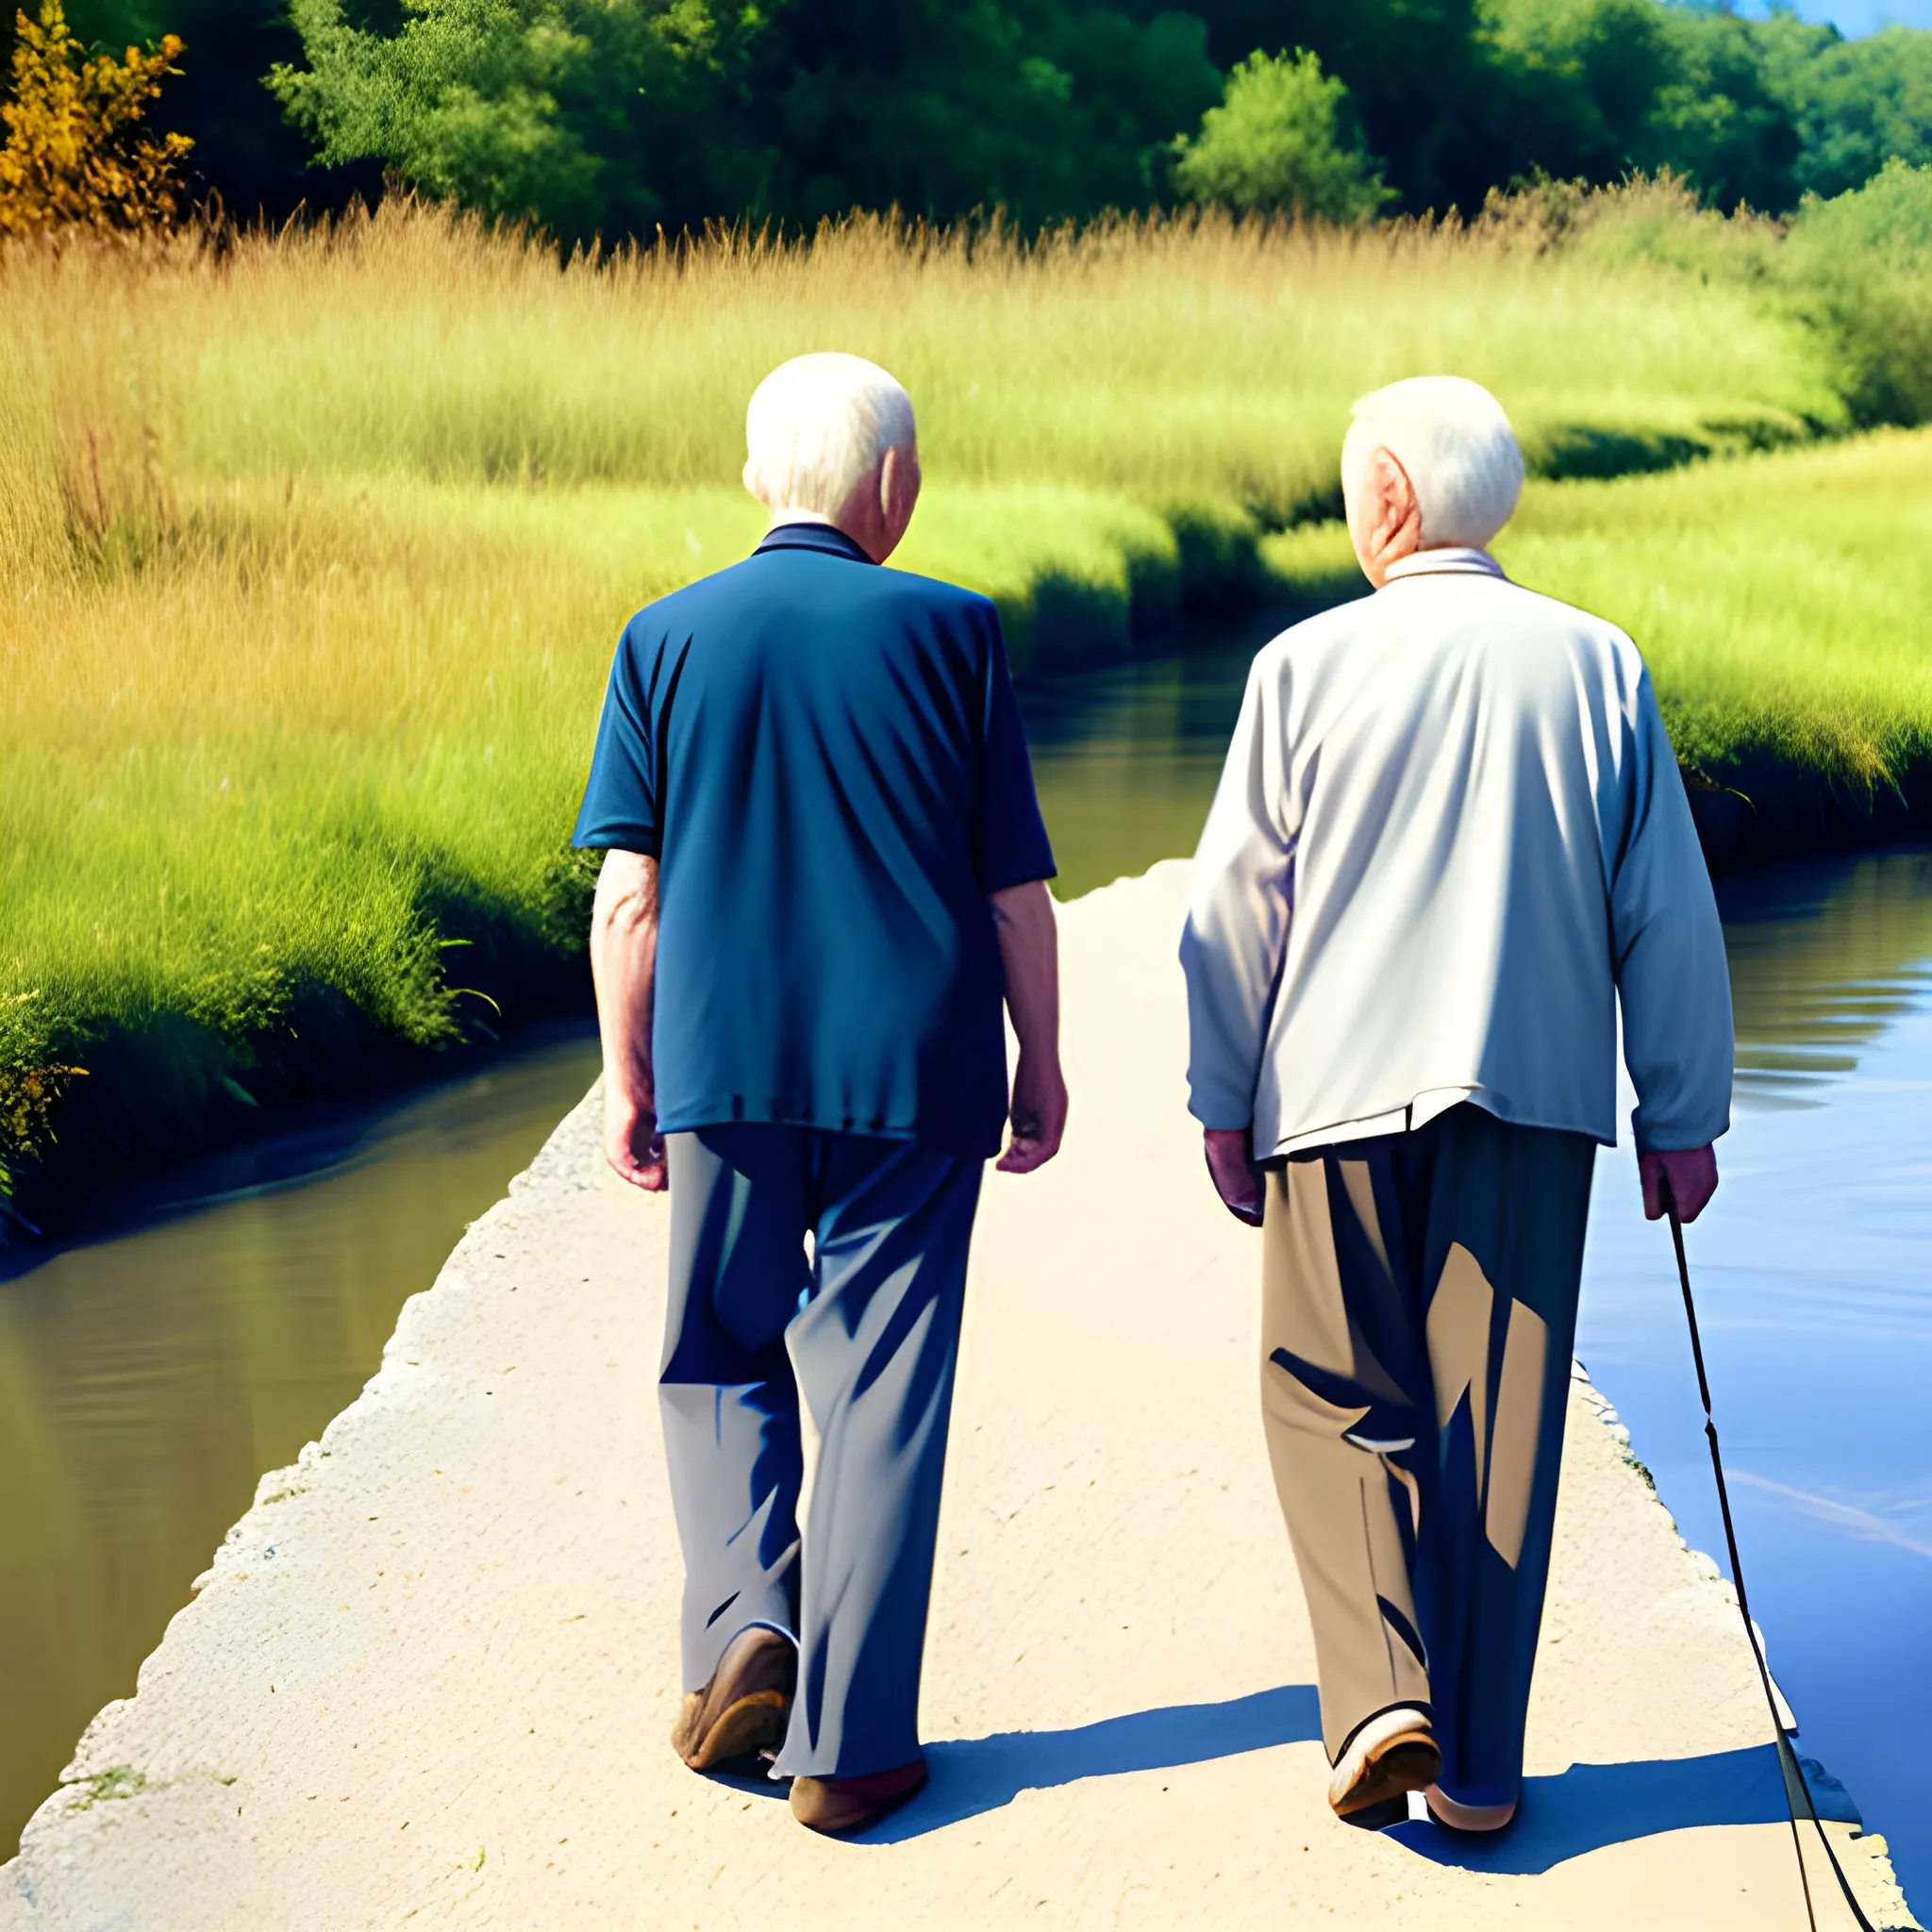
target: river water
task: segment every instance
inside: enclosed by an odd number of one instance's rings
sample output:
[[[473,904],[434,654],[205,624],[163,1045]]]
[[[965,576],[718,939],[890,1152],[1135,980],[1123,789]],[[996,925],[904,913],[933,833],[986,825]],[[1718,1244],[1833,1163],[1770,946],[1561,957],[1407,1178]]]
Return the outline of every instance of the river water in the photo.
[[[506,1057],[484,1073],[403,1100],[315,1121],[264,1146],[200,1166],[155,1191],[200,1201],[123,1235],[69,1250],[0,1286],[0,1857],[12,1855],[20,1826],[54,1785],[82,1727],[106,1701],[132,1693],[137,1671],[266,1471],[291,1462],[375,1372],[404,1299],[429,1285],[465,1225],[494,1201],[597,1074],[595,1037],[588,1024]]]
[[[428,1285],[463,1225],[495,1199],[596,1073],[590,1031],[555,1033],[446,1088],[303,1124],[302,1130],[157,1186],[166,1214],[0,1280],[0,1705],[8,1716],[0,1769],[0,1857],[57,1777],[83,1724],[108,1699],[123,1695],[262,1472],[291,1460],[374,1372],[403,1299]],[[1717,1204],[1688,1237],[1749,1585],[1778,1678],[1800,1718],[1802,1747],[1836,1772],[1890,1846],[1907,1893],[1932,1900],[1932,1824],[1916,1725],[1932,1716],[1932,855],[1899,854],[1754,875],[1723,887],[1740,1041],[1737,1108]],[[1224,649],[1058,680],[1024,694],[1041,791],[1069,894],[1191,849],[1258,633]],[[1601,1156],[1578,1344],[1692,1545],[1717,1555],[1723,1547],[1667,1237],[1641,1220],[1628,1148]]]

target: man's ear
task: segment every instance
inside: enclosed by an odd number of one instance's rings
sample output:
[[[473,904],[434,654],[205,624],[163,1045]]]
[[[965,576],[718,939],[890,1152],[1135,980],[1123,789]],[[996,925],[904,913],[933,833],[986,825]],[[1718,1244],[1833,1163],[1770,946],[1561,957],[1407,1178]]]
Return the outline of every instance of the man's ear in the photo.
[[[1401,461],[1385,447],[1377,447],[1360,469],[1358,490],[1350,493],[1350,535],[1360,566],[1374,588],[1381,589],[1392,565],[1420,549],[1423,539],[1421,512],[1412,483]]]
[[[1415,541],[1407,547],[1418,547],[1422,534],[1419,504],[1407,471],[1387,447],[1377,449],[1372,460],[1370,485],[1374,510],[1373,532],[1377,551],[1387,551],[1404,536],[1408,525],[1413,525]]]
[[[896,446],[886,453],[878,474],[879,507],[883,528],[893,548],[909,525],[920,491],[921,475],[915,453]]]
[[[761,475],[753,459],[748,457],[741,470],[741,480],[745,489],[756,500],[769,508],[769,501],[764,491]]]
[[[881,473],[882,508],[891,522],[909,522],[919,491],[919,472],[916,459],[907,449],[895,447],[888,452]]]

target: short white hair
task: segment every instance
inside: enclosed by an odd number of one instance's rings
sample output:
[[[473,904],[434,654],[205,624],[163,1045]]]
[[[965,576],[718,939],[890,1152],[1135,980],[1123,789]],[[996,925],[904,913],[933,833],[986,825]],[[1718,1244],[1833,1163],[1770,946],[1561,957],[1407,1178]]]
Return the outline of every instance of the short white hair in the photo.
[[[747,408],[745,485],[773,509],[800,509],[829,517],[840,513],[855,490],[892,448],[910,450],[916,438],[913,407],[906,391],[887,371],[865,358],[835,351],[799,356],[778,366],[758,386]]]
[[[1507,415],[1493,395],[1478,383],[1453,375],[1407,377],[1359,399],[1341,454],[1344,489],[1352,500],[1376,450],[1387,449],[1407,472],[1417,499],[1424,545],[1487,547],[1511,518],[1520,497],[1524,477],[1523,455]]]

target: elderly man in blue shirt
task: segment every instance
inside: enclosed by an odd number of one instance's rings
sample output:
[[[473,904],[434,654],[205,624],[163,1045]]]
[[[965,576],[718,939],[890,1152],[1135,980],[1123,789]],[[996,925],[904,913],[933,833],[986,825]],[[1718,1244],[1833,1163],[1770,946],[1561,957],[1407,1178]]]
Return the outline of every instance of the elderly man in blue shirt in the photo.
[[[822,353],[788,361],[762,382],[748,408],[746,485],[771,513],[771,531],[750,558],[651,604],[629,623],[616,656],[575,842],[607,850],[592,913],[591,956],[604,1043],[604,1153],[640,1189],[671,1191],[671,1278],[659,1400],[685,1572],[682,1653],[686,1695],[672,1742],[701,1772],[773,1752],[799,1821],[827,1834],[860,1831],[925,1784],[915,1720],[968,1250],[983,1167],[1012,1120],[1002,1170],[1030,1173],[1058,1151],[1068,1106],[1058,1060],[1053,871],[994,607],[981,595],[882,567],[908,526],[921,483],[911,403],[888,373],[856,357]],[[809,1408],[822,1444],[804,1528],[801,1404]],[[1003,1002],[1020,1046],[1009,1101]]]
[[[1722,932],[1682,783],[1641,656],[1615,626],[1510,584],[1487,548],[1515,509],[1524,466],[1503,409],[1474,382],[1428,376],[1396,384],[1358,403],[1341,461],[1349,528],[1374,594],[1295,626],[1259,653],[1198,855],[1182,955],[1191,994],[1191,1099],[1217,1189],[1236,1215],[1263,1226],[1263,1405],[1272,1459],[1314,1628],[1332,1807],[1345,1818],[1382,1823],[1419,1790],[1442,1824],[1491,1832],[1511,1821],[1521,1788],[1524,1727],[1547,1570],[1595,1146],[1614,1142],[1618,1004],[1646,1210],[1697,1216],[1718,1181],[1712,1143],[1728,1126],[1733,1032]]]

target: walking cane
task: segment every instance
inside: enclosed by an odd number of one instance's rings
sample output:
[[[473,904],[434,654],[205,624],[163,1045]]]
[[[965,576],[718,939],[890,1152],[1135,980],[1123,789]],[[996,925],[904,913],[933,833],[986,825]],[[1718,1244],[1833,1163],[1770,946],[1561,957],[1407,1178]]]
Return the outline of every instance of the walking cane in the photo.
[[[1707,1435],[1737,1599],[1773,1722],[1792,1838],[1811,1932],[1818,1927],[1802,1847],[1797,1805],[1799,1796],[1860,1932],[1876,1932],[1854,1893],[1826,1834],[1778,1712],[1775,1695],[1756,1624],[1751,1617],[1727,1491],[1688,1269],[1681,1220],[1669,1177],[1658,1175],[1658,1194],[1669,1220],[1706,1423]]]

